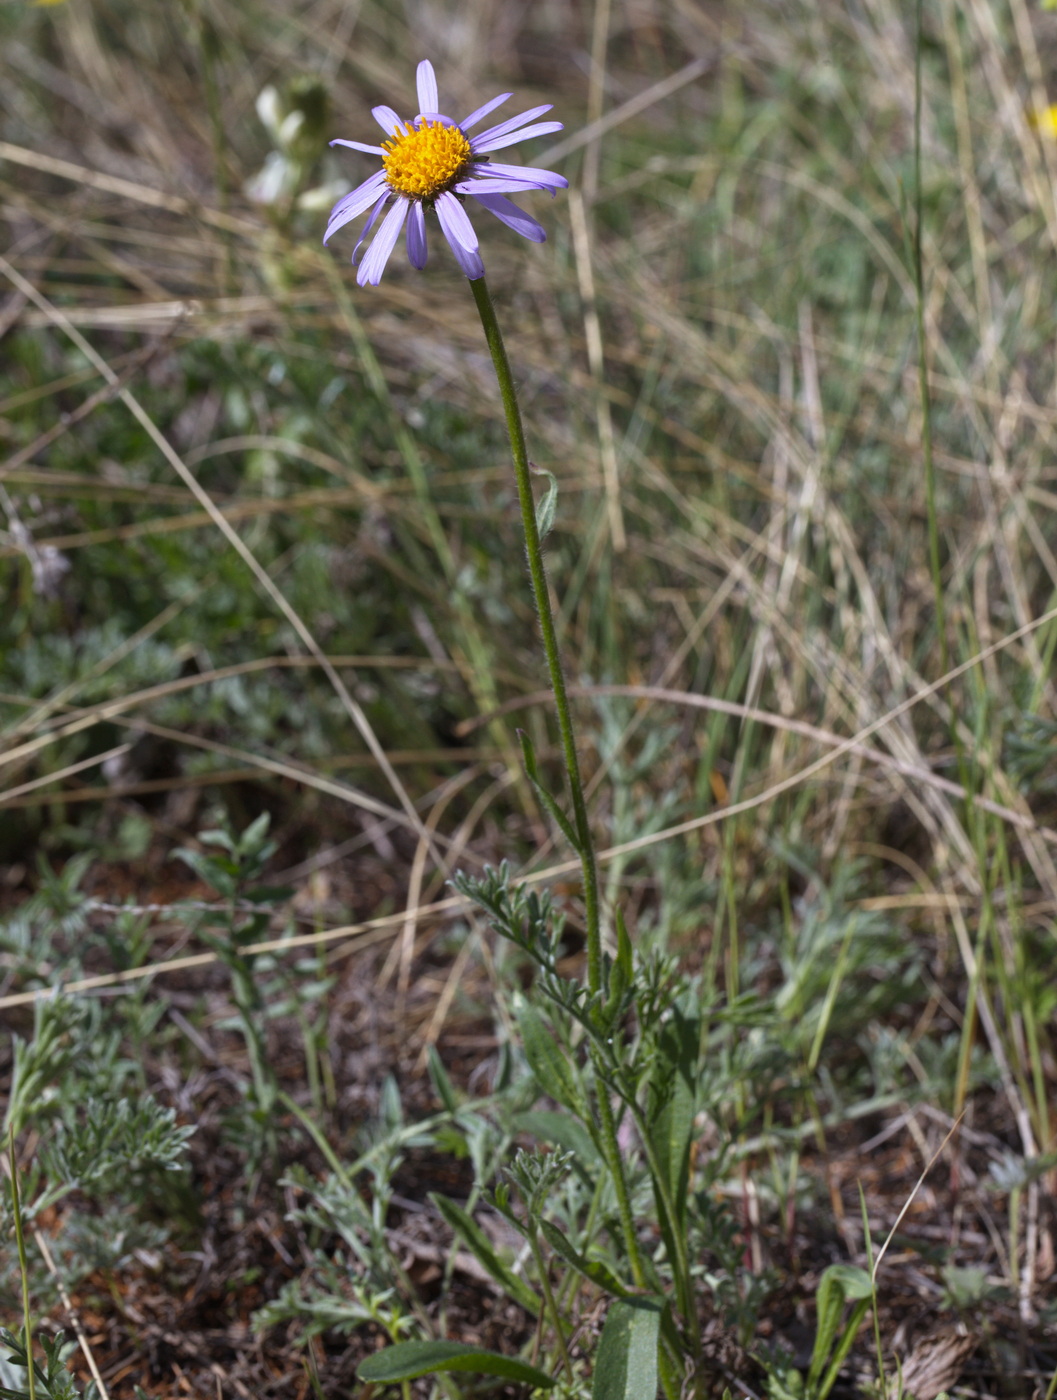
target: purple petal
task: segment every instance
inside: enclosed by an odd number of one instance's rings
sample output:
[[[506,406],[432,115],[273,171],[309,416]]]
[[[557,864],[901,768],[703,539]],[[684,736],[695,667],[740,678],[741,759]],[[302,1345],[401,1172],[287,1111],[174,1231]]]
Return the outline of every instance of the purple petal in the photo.
[[[369,217],[363,228],[351,255],[351,262],[355,267],[360,249],[375,223],[379,215],[389,199],[389,193],[387,189],[371,210]]]
[[[472,281],[484,276],[483,264],[477,251],[477,238],[469,219],[459,202],[449,191],[437,197],[435,207],[442,230],[464,274]]]
[[[490,195],[506,192],[513,193],[524,193],[538,187],[530,183],[526,185],[525,181],[506,178],[483,178],[476,175],[460,182],[453,187],[456,193],[476,197],[481,194]]]
[[[408,216],[406,239],[409,262],[418,270],[422,270],[427,264],[427,248],[425,218],[421,202],[415,201],[410,204]]]
[[[404,199],[398,199],[387,215],[364,258],[357,275],[357,282],[361,287],[369,283],[377,286],[398,238],[407,215],[409,202]]]
[[[566,177],[541,168],[495,163],[490,162],[481,167],[483,171],[487,171],[487,177],[496,177],[520,180],[524,186],[544,189],[565,188],[569,185]]]
[[[337,202],[331,212],[323,242],[326,243],[335,231],[354,219],[374,202],[386,182],[385,172],[380,170],[347,195]]]
[[[487,141],[494,137],[500,137],[551,110],[554,104],[544,104],[505,121],[483,132],[475,139],[475,143]]]
[[[460,202],[448,191],[439,195],[434,203],[444,234],[453,245],[457,243],[468,251],[475,251],[478,246],[477,235],[469,218]]]
[[[362,152],[367,153],[385,155],[384,147],[338,138],[329,141],[330,146],[340,145],[346,147]]]
[[[542,242],[546,240],[545,230],[537,221],[501,194],[475,194],[473,197],[490,212],[520,235],[534,242]]]
[[[483,263],[478,252],[467,250],[449,240],[449,245],[464,275],[470,280],[476,280],[484,276],[484,268]]]
[[[417,66],[417,91],[420,114],[435,112],[439,105],[438,87],[433,65],[427,60],[423,60]]]
[[[425,111],[419,114],[418,123],[420,127],[424,123],[434,124],[438,122],[443,125],[449,127],[455,126],[453,119],[442,113],[430,111]]]
[[[459,124],[460,128],[465,132],[512,96],[512,93],[504,93],[497,96],[477,109]]]
[[[399,116],[392,108],[385,105],[380,105],[372,108],[372,114],[389,138],[398,133],[402,134],[405,129],[404,124]]]
[[[483,134],[471,142],[471,148],[475,155],[493,151],[563,129],[563,123],[554,121],[535,124],[527,128],[508,133],[504,136],[487,140]]]

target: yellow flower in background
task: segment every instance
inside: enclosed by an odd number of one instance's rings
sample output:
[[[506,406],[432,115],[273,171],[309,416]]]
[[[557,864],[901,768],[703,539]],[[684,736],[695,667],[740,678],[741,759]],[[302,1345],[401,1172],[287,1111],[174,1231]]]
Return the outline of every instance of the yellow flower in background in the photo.
[[[1036,109],[1029,114],[1029,121],[1032,127],[1042,135],[1050,138],[1057,139],[1057,104],[1041,109]]]

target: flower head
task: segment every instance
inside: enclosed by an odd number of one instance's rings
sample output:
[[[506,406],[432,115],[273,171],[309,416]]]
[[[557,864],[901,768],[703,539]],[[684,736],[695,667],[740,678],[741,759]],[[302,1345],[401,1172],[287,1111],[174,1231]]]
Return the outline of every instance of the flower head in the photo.
[[[354,264],[361,246],[387,205],[391,205],[356,274],[358,283],[377,285],[404,226],[409,260],[416,269],[424,268],[427,258],[425,211],[433,210],[462,271],[472,280],[484,276],[477,236],[464,207],[464,198],[470,197],[522,236],[540,243],[547,237],[541,225],[506,197],[508,193],[538,189],[554,191],[568,186],[565,177],[539,168],[493,163],[490,154],[507,146],[562,129],[562,123],[534,121],[550,109],[550,104],[534,108],[471,137],[468,131],[512,95],[506,92],[486,103],[459,123],[440,113],[437,83],[432,64],[426,59],[417,66],[417,94],[420,111],[413,121],[404,121],[388,106],[374,107],[373,114],[388,138],[379,146],[338,139],[330,143],[381,156],[383,168],[343,198],[332,209],[323,243],[337,230],[369,210],[367,221],[353,254]]]

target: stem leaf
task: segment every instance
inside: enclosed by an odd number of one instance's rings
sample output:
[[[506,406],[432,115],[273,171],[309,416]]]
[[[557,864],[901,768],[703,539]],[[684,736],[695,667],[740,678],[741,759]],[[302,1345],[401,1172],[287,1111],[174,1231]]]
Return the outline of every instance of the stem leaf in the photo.
[[[608,991],[609,1000],[616,1015],[624,997],[633,980],[634,971],[632,947],[622,910],[618,904],[615,910],[615,918],[617,937],[617,956],[610,969]]]
[[[458,1100],[454,1087],[436,1050],[435,1046],[430,1045],[428,1056],[428,1070],[432,1084],[445,1109],[454,1116],[458,1110]]]
[[[548,480],[548,487],[543,497],[536,502],[535,509],[537,528],[541,542],[552,529],[556,512],[558,493],[558,481],[552,472],[529,463],[536,474],[546,476]]]
[[[467,1212],[450,1199],[438,1193],[431,1193],[430,1198],[447,1224],[463,1241],[480,1263],[513,1300],[534,1316],[540,1311],[540,1301],[536,1293],[525,1280],[514,1274],[499,1257],[488,1237]]]
[[[572,1064],[564,1047],[548,1027],[534,1007],[526,1003],[519,1012],[518,1021],[527,1060],[541,1090],[573,1113],[582,1121],[586,1121],[588,1110]]]
[[[601,1289],[619,1299],[625,1299],[633,1296],[628,1289],[603,1262],[587,1258],[574,1248],[566,1236],[551,1221],[539,1220],[539,1228],[553,1252],[584,1277]]]
[[[540,778],[533,744],[529,735],[519,728],[518,733],[526,774],[545,808],[558,826],[574,851],[581,854],[581,846],[574,828],[556,800],[546,789]]]
[[[662,1029],[657,1042],[658,1054],[650,1087],[648,1117],[651,1127],[651,1137],[675,1216],[669,1227],[685,1235],[690,1151],[693,1126],[700,1027],[698,1018],[686,1015],[676,1009],[671,1019]]]

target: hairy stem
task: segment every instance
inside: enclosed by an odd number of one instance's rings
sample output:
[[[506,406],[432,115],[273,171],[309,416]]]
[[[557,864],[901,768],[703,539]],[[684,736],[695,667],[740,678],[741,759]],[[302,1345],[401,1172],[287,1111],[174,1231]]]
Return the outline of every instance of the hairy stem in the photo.
[[[573,808],[573,827],[582,868],[586,919],[588,988],[594,996],[602,993],[602,960],[597,865],[587,812],[571,714],[548,590],[524,433],[513,376],[486,281],[483,277],[470,282],[498,380],[514,464],[528,563],[559,725],[563,755]],[[625,1243],[636,1284],[641,1284],[643,1273],[626,1178],[611,1109],[602,1085],[599,1096],[601,1126],[606,1156],[617,1194]]]
[[[602,991],[602,962],[597,867],[578,759],[573,726],[548,590],[523,427],[512,373],[487,283],[483,277],[470,282],[501,391],[506,424],[512,451],[529,569],[558,718],[563,756],[573,806],[573,822],[583,874],[589,989],[594,995]]]
[[[33,1357],[27,1252],[24,1237],[17,1162],[15,1152],[13,1127],[9,1126],[8,1141],[11,1192],[16,1240],[16,1247],[20,1270],[23,1311],[24,1340],[27,1360],[27,1384],[29,1400],[36,1400],[36,1380]]]

